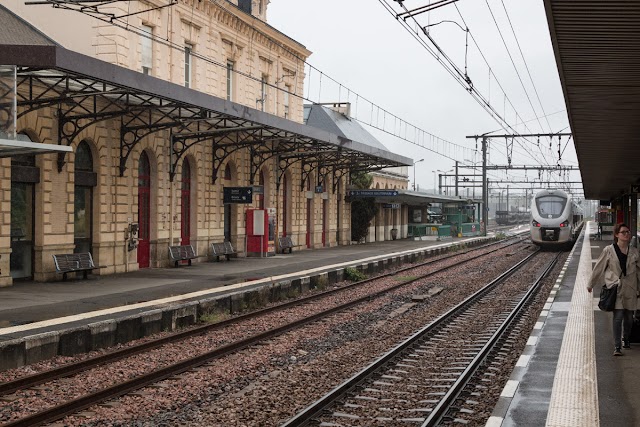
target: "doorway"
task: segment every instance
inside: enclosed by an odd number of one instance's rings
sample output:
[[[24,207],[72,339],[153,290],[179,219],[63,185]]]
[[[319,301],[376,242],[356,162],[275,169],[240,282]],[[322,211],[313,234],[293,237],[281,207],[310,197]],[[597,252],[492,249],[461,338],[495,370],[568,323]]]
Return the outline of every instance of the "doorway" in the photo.
[[[139,268],[148,268],[150,264],[150,213],[151,179],[150,164],[147,153],[143,152],[140,157],[138,172],[138,214],[139,230],[137,254],[137,259],[139,264]]]

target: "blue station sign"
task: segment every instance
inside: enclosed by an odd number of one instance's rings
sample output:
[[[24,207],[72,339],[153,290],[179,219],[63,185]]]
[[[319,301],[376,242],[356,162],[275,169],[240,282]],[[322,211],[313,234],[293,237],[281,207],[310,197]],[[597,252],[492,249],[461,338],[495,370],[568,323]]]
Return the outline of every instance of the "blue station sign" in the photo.
[[[348,194],[351,197],[393,197],[399,194],[397,190],[350,190]]]

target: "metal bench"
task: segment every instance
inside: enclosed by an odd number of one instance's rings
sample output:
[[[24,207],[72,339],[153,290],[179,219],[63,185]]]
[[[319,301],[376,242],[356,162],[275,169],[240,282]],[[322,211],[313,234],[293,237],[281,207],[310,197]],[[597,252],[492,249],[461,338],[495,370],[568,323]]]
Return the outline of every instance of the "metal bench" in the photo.
[[[227,260],[230,260],[231,256],[237,253],[234,249],[229,241],[225,241],[221,243],[211,243],[212,253],[213,257],[215,257],[218,262],[223,255]]]
[[[169,253],[171,258],[174,263],[175,267],[179,266],[181,261],[188,261],[188,265],[191,266],[192,264],[191,260],[197,258],[197,256],[192,245],[182,245],[178,246],[169,246]]]
[[[289,236],[278,237],[279,243],[279,248],[282,254],[284,254],[288,249],[288,253],[292,253],[292,249],[301,245],[298,245],[294,244],[292,238]]]
[[[96,266],[92,258],[91,253],[87,252],[85,253],[59,254],[52,255],[53,257],[56,269],[56,273],[63,275],[63,282],[67,277],[67,273],[74,272],[83,272],[83,279],[87,279],[88,272],[96,269],[105,268],[105,266]]]

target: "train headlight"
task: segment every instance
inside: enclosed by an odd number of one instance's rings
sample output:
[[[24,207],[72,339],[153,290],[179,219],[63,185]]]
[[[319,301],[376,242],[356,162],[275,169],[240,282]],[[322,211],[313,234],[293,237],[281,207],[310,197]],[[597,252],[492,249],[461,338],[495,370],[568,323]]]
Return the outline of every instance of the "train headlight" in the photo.
[[[535,220],[532,220],[532,226],[536,227],[540,227],[541,225],[540,223]]]
[[[569,222],[570,221],[566,220],[560,224],[560,227],[567,227],[569,226]]]

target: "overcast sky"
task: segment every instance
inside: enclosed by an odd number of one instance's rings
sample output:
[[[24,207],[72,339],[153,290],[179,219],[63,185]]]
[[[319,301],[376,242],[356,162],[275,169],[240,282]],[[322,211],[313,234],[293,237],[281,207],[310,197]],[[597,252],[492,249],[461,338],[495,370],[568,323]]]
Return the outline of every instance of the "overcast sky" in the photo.
[[[348,88],[404,120],[438,137],[469,150],[447,150],[446,143],[436,144],[437,150],[461,162],[480,161],[481,153],[466,136],[495,131],[500,134],[507,133],[413,36],[401,26],[380,1],[364,0],[271,0],[268,11],[268,23],[314,52],[307,62],[325,74],[320,84],[320,74],[313,69],[305,87],[305,96],[316,102],[337,102],[338,85],[329,81],[329,76],[342,84],[339,97],[345,101]],[[447,21],[430,27],[430,33],[446,55],[452,58],[462,71],[465,66],[465,27],[469,27],[467,58],[468,75],[474,85],[499,113],[520,133],[570,131],[542,1],[461,0],[418,17],[420,26]],[[445,171],[453,169],[454,161],[417,145],[367,127],[390,151],[418,160],[426,159],[416,165],[416,181],[421,189],[433,189],[438,170]],[[549,150],[549,139],[531,139],[514,143],[512,165],[558,164],[558,142],[555,138]],[[507,141],[501,138],[492,141],[489,161],[496,165],[507,165]],[[561,139],[562,165],[577,165],[574,143]],[[527,97],[498,31],[499,26],[527,92]],[[403,3],[410,9],[429,4],[428,0],[407,0]],[[510,25],[514,29],[528,68],[524,64]],[[372,107],[364,102],[358,102],[360,114]],[[506,178],[504,173],[492,172],[494,179]],[[510,172],[511,176],[524,177],[525,172]],[[579,181],[579,172],[574,172],[569,179]],[[397,1],[385,0],[399,11]],[[525,175],[530,179],[539,174],[529,171]],[[353,111],[356,97],[349,95]],[[529,72],[535,84],[536,94],[529,78]],[[490,73],[481,53],[492,68]],[[413,171],[410,167],[409,176],[413,182]],[[511,21],[506,20],[505,5]],[[481,47],[479,52],[473,40]],[[505,97],[498,85],[507,93]]]

